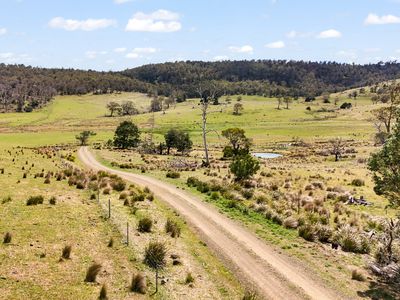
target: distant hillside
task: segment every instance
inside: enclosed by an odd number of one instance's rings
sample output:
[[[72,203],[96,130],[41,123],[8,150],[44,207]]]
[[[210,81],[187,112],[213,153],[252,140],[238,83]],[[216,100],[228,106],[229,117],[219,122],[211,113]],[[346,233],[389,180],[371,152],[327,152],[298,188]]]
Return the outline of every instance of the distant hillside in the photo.
[[[199,81],[206,80],[212,80],[219,81],[224,92],[228,94],[255,94],[273,96],[315,96],[327,92],[336,92],[348,89],[375,84],[384,81],[400,78],[400,63],[394,62],[364,65],[344,64],[332,62],[312,62],[277,60],[259,60],[255,61],[233,61],[211,62],[192,61],[146,65],[141,67],[125,70],[122,74],[141,81],[158,84],[161,94],[167,94],[172,90],[183,90],[188,97],[196,97],[195,88]]]
[[[28,112],[45,105],[56,95],[64,95],[94,93],[107,93],[115,91],[131,91],[175,97],[179,102],[188,97],[197,97],[196,89],[201,81],[214,81],[218,86],[220,95],[225,94],[239,94],[298,97],[303,96],[317,96],[325,92],[337,92],[353,88],[376,84],[381,82],[400,78],[400,63],[394,62],[364,65],[341,64],[332,62],[314,62],[275,60],[260,60],[258,61],[239,61],[205,62],[195,61],[155,64],[148,65],[119,72],[108,72],[86,71],[71,69],[53,69],[37,68],[21,65],[10,65],[0,64],[0,112],[14,111],[23,112]]]
[[[96,93],[106,93],[112,91],[133,91],[148,92],[150,84],[149,84],[132,79],[117,73],[108,72],[85,71],[70,69],[53,69],[37,68],[20,65],[10,65],[0,64],[0,111],[7,112],[7,111],[28,112],[45,105],[56,95],[73,95],[86,94],[91,92]]]

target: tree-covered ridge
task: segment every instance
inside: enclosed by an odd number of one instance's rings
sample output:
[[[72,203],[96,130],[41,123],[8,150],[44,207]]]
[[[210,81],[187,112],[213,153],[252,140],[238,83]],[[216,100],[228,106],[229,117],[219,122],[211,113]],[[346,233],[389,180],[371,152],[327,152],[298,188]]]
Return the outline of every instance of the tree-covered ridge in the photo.
[[[45,105],[56,95],[76,95],[90,93],[108,93],[116,91],[141,92],[153,95],[162,95],[173,98],[175,102],[180,102],[189,97],[199,97],[198,88],[201,82],[212,81],[217,89],[215,97],[225,94],[235,94],[264,95],[270,97],[313,97],[326,92],[337,92],[352,88],[370,85],[400,77],[400,63],[392,62],[365,65],[343,64],[332,62],[316,62],[273,60],[259,60],[257,61],[232,61],[212,62],[190,61],[147,65],[119,72],[101,72],[90,70],[86,71],[71,69],[50,69],[33,67],[21,65],[10,65],[0,64],[0,112],[14,111],[23,112],[28,112]]]
[[[195,86],[199,81],[208,80],[220,81],[223,92],[229,94],[263,94],[271,96],[312,96],[319,95],[325,92],[335,92],[357,87],[370,85],[400,77],[400,63],[394,62],[371,64],[366,65],[344,64],[333,62],[317,62],[274,60],[254,60],[252,61],[231,61],[211,62],[193,61],[157,64],[152,64],[124,71],[123,74],[136,79],[150,83],[159,84],[159,92],[168,93],[168,90],[180,89],[184,91],[187,97],[197,96]]]
[[[29,112],[36,108],[42,107],[56,95],[76,95],[90,93],[105,93],[113,91],[130,91],[147,92],[150,85],[114,72],[106,72],[86,71],[71,69],[54,69],[38,68],[21,65],[10,65],[0,64],[0,112],[15,111],[21,112],[25,111]]]

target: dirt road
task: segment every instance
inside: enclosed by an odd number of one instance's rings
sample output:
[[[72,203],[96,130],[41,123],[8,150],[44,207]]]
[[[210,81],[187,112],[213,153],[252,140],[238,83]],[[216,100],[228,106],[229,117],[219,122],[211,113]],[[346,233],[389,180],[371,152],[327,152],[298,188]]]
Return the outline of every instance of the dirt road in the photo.
[[[156,197],[166,203],[178,212],[200,235],[207,244],[227,265],[239,278],[250,286],[254,286],[265,299],[338,299],[342,298],[332,290],[323,286],[321,282],[306,271],[300,266],[284,255],[280,254],[274,249],[261,240],[249,230],[218,212],[215,208],[192,195],[171,185],[149,177],[112,169],[102,165],[94,157],[86,147],[82,147],[79,151],[78,155],[81,161],[88,167],[95,170],[104,170],[118,175],[126,180],[139,185],[149,187]]]

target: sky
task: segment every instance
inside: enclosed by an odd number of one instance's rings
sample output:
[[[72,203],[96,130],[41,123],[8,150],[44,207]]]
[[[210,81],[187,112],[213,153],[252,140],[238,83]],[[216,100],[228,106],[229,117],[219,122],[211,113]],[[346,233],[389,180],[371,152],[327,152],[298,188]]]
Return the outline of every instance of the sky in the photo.
[[[278,59],[320,61],[334,61],[361,64],[400,60],[400,0],[187,0],[0,0],[0,63],[13,64],[22,64],[45,67],[57,67],[102,70],[121,70],[151,63],[186,60],[202,60],[207,61],[253,59]]]

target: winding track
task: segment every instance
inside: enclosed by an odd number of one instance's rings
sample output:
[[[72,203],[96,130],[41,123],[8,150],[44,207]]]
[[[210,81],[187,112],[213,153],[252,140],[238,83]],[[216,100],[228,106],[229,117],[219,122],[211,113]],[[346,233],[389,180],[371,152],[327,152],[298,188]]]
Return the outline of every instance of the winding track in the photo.
[[[240,279],[252,285],[267,299],[332,299],[341,299],[340,295],[325,287],[318,279],[313,277],[289,258],[279,253],[260,239],[252,232],[218,212],[215,208],[190,194],[178,189],[174,186],[156,179],[109,168],[99,163],[90,152],[87,147],[81,147],[78,153],[79,159],[90,169],[107,171],[118,175],[128,181],[139,185],[149,187],[158,199],[162,200],[178,212],[200,234],[202,238],[211,248],[231,269]]]

